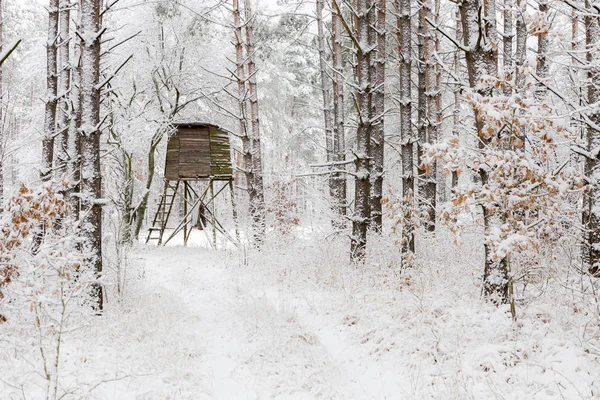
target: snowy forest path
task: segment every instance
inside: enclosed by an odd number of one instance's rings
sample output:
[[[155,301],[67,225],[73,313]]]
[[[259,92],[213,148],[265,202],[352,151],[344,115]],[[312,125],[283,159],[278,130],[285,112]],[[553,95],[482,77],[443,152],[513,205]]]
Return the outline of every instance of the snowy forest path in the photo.
[[[367,368],[357,368],[343,337],[326,320],[326,316],[310,320],[310,311],[296,301],[293,297],[275,298],[269,290],[259,290],[228,253],[195,248],[167,247],[140,254],[137,262],[144,263],[145,289],[150,290],[152,301],[142,302],[140,312],[157,322],[150,328],[155,330],[165,348],[172,347],[172,351],[165,351],[160,380],[150,383],[141,378],[137,382],[145,388],[147,398],[152,399],[159,393],[174,399],[300,399],[331,398],[340,399],[369,398],[361,387],[371,376],[365,373]],[[162,315],[174,315],[171,319],[151,318],[156,313]],[[139,398],[139,389],[135,389],[135,398]],[[129,384],[129,394],[135,386]]]

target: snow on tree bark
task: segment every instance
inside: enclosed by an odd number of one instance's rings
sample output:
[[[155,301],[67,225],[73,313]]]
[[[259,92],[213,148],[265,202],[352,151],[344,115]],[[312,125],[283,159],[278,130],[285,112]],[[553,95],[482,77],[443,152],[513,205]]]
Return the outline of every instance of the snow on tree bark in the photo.
[[[490,97],[493,93],[492,87],[482,80],[487,76],[494,76],[497,70],[497,66],[493,46],[489,41],[485,30],[491,28],[487,25],[483,25],[482,6],[478,0],[463,0],[459,5],[461,16],[462,28],[469,83],[470,87],[479,95],[483,97]],[[496,298],[501,302],[507,302],[509,298],[508,290],[509,286],[508,264],[506,257],[499,259],[493,259],[490,244],[486,241],[484,245],[485,264],[484,269],[484,294],[488,297]],[[484,120],[474,108],[475,124],[478,136],[479,147],[483,150],[490,146],[492,140],[483,134]],[[489,212],[485,204],[482,206],[484,226],[484,234],[488,237],[492,226],[497,224],[497,216]],[[480,166],[478,171],[482,186],[487,185],[489,174],[484,166]]]
[[[373,123],[370,146],[371,146],[372,163],[371,182],[371,220],[370,227],[376,232],[382,232],[382,209],[384,166],[384,139],[385,87],[386,45],[386,0],[378,0],[375,6],[375,20],[373,23],[376,27],[376,50],[374,59],[371,63],[373,70],[370,74],[374,77],[373,90]]]
[[[71,69],[70,60],[70,37],[71,33],[70,24],[70,13],[71,7],[70,0],[60,0],[59,7],[59,37],[58,41],[59,51],[59,71],[58,94],[59,97],[57,125],[57,132],[59,140],[56,144],[56,156],[57,172],[62,178],[66,174],[70,156],[69,153],[69,124],[70,120],[73,116],[71,108],[71,102],[68,93],[71,85],[70,78]]]
[[[100,137],[100,93],[99,89],[101,37],[100,0],[82,0],[80,4],[81,22],[80,28],[81,44],[81,126],[79,130],[81,137],[81,195],[82,231],[87,240],[89,248],[85,250],[85,267],[93,270],[97,278],[101,277],[103,263],[102,256],[102,210],[100,202],[101,194]],[[96,310],[103,310],[103,295],[101,283],[95,282],[92,289],[92,296]]]
[[[457,139],[459,139],[460,125],[461,94],[461,83],[458,81],[454,89],[454,98],[453,121],[453,136]],[[457,7],[455,17],[455,39],[458,44],[462,41],[462,30],[459,10]],[[458,80],[461,75],[461,70],[460,65],[461,61],[460,52],[458,49],[454,52],[454,74]],[[452,171],[451,189],[454,190],[458,185],[458,175],[457,171]]]
[[[251,199],[250,205],[256,231],[255,236],[259,244],[263,239],[265,228],[265,207],[263,177],[262,160],[261,137],[256,76],[257,72],[254,59],[255,55],[254,25],[255,17],[252,13],[251,0],[244,0],[245,11],[246,35],[246,60],[248,71],[248,88],[250,112],[251,132],[252,132],[250,140],[252,156],[252,162],[253,182],[252,189],[254,193]]]
[[[338,7],[336,0],[332,0],[332,15],[331,19],[332,41],[331,45],[332,49],[333,75],[332,85],[333,97],[333,161],[337,163],[345,162],[345,130],[344,107],[344,86],[342,40],[342,25],[338,11]],[[336,221],[335,226],[339,229],[345,228],[346,224],[344,218],[347,213],[347,193],[346,176],[342,173],[336,172],[331,175],[334,185],[334,191],[333,195],[334,207],[337,211],[337,214],[343,219]],[[346,168],[340,165],[338,169]]]
[[[414,182],[413,143],[414,139],[412,128],[412,84],[411,80],[412,44],[411,0],[396,0],[398,52],[400,60],[399,67],[400,107],[400,125],[402,164],[402,191],[404,207],[402,234],[402,253],[406,254],[415,252],[414,227],[407,221],[411,221],[411,208],[414,203]]]
[[[503,19],[503,73],[506,78],[514,75],[513,66],[513,39],[514,35],[513,30],[513,18],[512,14],[513,4],[513,0],[504,0]],[[504,92],[505,95],[510,96],[511,92],[510,88],[506,88]]]
[[[4,168],[5,146],[5,141],[3,105],[4,97],[3,88],[3,68],[0,64],[0,210],[4,209]],[[3,2],[4,1],[0,0],[0,54],[3,50],[4,39],[3,41],[3,26],[4,22],[3,17]]]
[[[547,20],[548,4],[546,0],[540,0],[538,3],[538,19],[535,28],[535,32],[537,35],[536,76],[539,81],[536,86],[535,94],[538,101],[542,101],[546,97],[547,91],[547,82],[549,71],[549,66],[547,62],[548,44],[548,24]]]
[[[527,26],[524,17],[527,4],[525,0],[517,0],[517,6],[515,30],[516,38],[515,61],[515,66],[516,70],[515,73],[517,85],[517,90],[521,91],[523,89],[525,80],[523,68],[524,68],[526,59],[527,33]]]
[[[600,147],[600,133],[596,128],[600,123],[600,110],[595,106],[588,117],[592,123],[588,124],[586,133],[587,149],[592,157],[586,157],[584,171],[590,185],[584,193],[582,219],[584,231],[584,237],[582,249],[583,267],[595,276],[600,276],[600,190],[599,186],[600,178],[600,160],[597,154]],[[596,10],[592,8],[590,2],[585,1],[586,12],[584,16],[586,43],[587,78],[587,101],[590,106],[600,103],[600,88],[598,84],[600,80],[600,19]]]
[[[316,7],[317,29],[317,41],[319,57],[320,90],[322,99],[326,150],[326,157],[328,164],[334,161],[333,127],[332,126],[330,94],[328,86],[329,78],[327,74],[324,28],[323,15],[324,4],[323,0],[316,0]],[[333,204],[337,203],[336,194],[336,179],[331,172],[328,181],[330,197]],[[333,224],[336,225],[337,216],[333,218]]]
[[[47,181],[52,178],[54,151],[54,140],[56,133],[56,127],[57,105],[58,101],[57,94],[57,83],[58,79],[57,64],[57,50],[59,15],[59,0],[50,0],[48,8],[48,33],[46,47],[46,60],[47,64],[46,73],[46,89],[47,87],[45,106],[44,129],[44,134],[42,142],[42,163],[41,176],[42,180]]]
[[[371,138],[373,127],[373,86],[374,78],[371,72],[371,63],[373,59],[373,53],[376,48],[375,15],[375,5],[374,0],[357,0],[354,7],[355,11],[355,40],[356,62],[355,71],[357,84],[354,92],[356,110],[358,114],[357,119],[356,145],[355,156],[355,189],[354,200],[355,204],[351,242],[351,255],[354,260],[363,260],[366,252],[367,240],[367,232],[370,220],[370,184],[372,163],[371,162]]]
[[[418,195],[420,208],[426,213],[427,219],[424,225],[428,231],[435,231],[435,223],[436,191],[437,190],[435,161],[428,171],[424,170],[421,160],[423,155],[425,143],[434,143],[437,139],[437,115],[435,99],[436,93],[436,79],[435,68],[436,62],[434,57],[435,45],[427,20],[431,18],[433,8],[431,0],[422,2],[419,10],[418,31],[418,74],[417,115],[418,121],[417,126],[418,134],[417,151],[418,187],[419,191]]]

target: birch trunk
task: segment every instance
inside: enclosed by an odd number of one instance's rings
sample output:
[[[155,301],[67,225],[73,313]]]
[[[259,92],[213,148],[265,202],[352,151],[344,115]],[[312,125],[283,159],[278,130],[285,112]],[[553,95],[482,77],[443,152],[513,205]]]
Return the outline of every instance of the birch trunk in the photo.
[[[59,17],[59,4],[58,0],[50,0],[48,8],[48,33],[46,47],[46,59],[47,63],[46,76],[47,90],[45,106],[44,131],[44,136],[42,142],[42,162],[41,177],[43,181],[51,180],[53,167],[54,149],[54,139],[56,134],[57,98],[57,82],[58,78],[57,69],[57,48]]]
[[[69,162],[69,121],[73,117],[70,98],[68,93],[71,85],[70,78],[71,69],[70,60],[70,9],[71,7],[70,0],[60,0],[59,23],[60,27],[59,34],[59,85],[58,94],[60,99],[58,108],[59,110],[57,130],[59,140],[56,147],[57,151],[57,171],[60,176],[64,176],[67,172],[67,166]]]
[[[82,230],[89,247],[85,252],[85,267],[92,269],[99,280],[102,270],[102,220],[101,197],[100,132],[99,128],[100,118],[100,94],[98,86],[100,75],[100,43],[101,37],[100,0],[82,0],[80,4],[81,19],[80,34],[82,39],[81,70],[81,114],[82,118],[80,130],[81,140],[81,204],[83,221]],[[99,312],[103,307],[103,299],[102,286],[97,282],[93,285],[92,298],[95,303],[95,307]]]
[[[251,0],[245,0],[246,46],[246,56],[248,72],[248,89],[252,134],[250,139],[252,156],[252,169],[254,182],[252,187],[254,192],[251,203],[251,210],[253,217],[256,231],[255,236],[258,243],[262,242],[265,231],[265,211],[262,160],[261,136],[256,77],[256,68],[254,60],[255,47],[254,42],[254,35],[253,31],[255,18],[251,11]]]
[[[399,68],[400,102],[400,123],[402,163],[402,188],[404,207],[403,219],[405,223],[402,229],[402,254],[415,253],[414,227],[408,222],[412,220],[410,207],[414,202],[414,173],[412,120],[412,93],[411,70],[412,35],[411,4],[410,0],[396,0],[398,39],[399,47],[398,51],[400,59]]]
[[[338,7],[336,0],[332,0],[332,57],[334,74],[332,83],[333,99],[333,161],[338,163],[345,162],[345,129],[344,106],[344,86],[342,42],[342,25],[338,11]],[[343,218],[338,220],[335,225],[338,229],[343,229],[346,225],[344,218],[347,213],[347,193],[346,176],[342,173],[335,173],[331,175],[334,182],[334,205],[338,215]],[[343,169],[345,166],[340,165],[335,169]]]
[[[496,15],[496,0],[483,0],[485,35],[487,39],[486,42],[491,48],[493,68],[494,75],[497,76],[498,72],[498,49],[499,45]]]
[[[525,64],[526,58],[527,27],[525,22],[524,15],[527,6],[527,2],[524,0],[517,0],[517,4],[516,27],[515,25],[516,35],[515,66],[516,68],[515,75],[517,91],[522,91],[525,84],[524,73],[523,69]]]
[[[598,181],[600,176],[600,160],[597,156],[587,158],[585,164],[585,174],[588,178],[590,183],[590,189],[584,192],[582,220],[584,229],[583,258],[584,269],[596,277],[600,277],[600,190]],[[587,77],[587,101],[589,105],[599,104],[600,100],[600,89],[597,84],[600,80],[600,56],[599,52],[600,40],[600,19],[596,11],[590,5],[590,1],[586,0],[585,4],[587,11],[584,17],[586,41]],[[590,124],[586,130],[588,152],[593,153],[600,147],[600,133]],[[595,107],[589,116],[590,121],[596,126],[600,125],[600,111]]]
[[[355,205],[351,243],[351,255],[354,260],[361,261],[365,258],[367,240],[367,231],[370,219],[371,140],[373,125],[373,86],[374,78],[371,73],[372,54],[375,47],[375,32],[373,28],[375,21],[374,15],[375,7],[374,0],[357,0],[355,5],[356,55],[356,74],[357,86],[355,92],[355,101],[358,114],[356,139],[355,170],[355,190],[354,199]]]
[[[503,72],[505,79],[510,79],[513,73],[513,54],[512,50],[513,46],[513,39],[514,35],[513,30],[513,15],[512,17],[513,0],[504,0],[503,21],[504,25],[503,32]],[[510,96],[512,92],[511,88],[507,88],[504,92],[505,96]]]
[[[385,102],[386,28],[386,0],[377,0],[375,14],[376,36],[376,56],[371,64],[373,69],[371,74],[374,78],[373,97],[373,124],[371,138],[372,171],[371,174],[371,217],[370,226],[373,231],[381,233],[383,229],[382,224],[382,208],[383,188],[384,166],[384,124]]]
[[[546,97],[547,91],[547,87],[546,87],[549,71],[549,67],[547,62],[548,44],[548,40],[547,36],[548,32],[547,19],[548,3],[544,0],[540,0],[538,4],[538,11],[540,14],[540,18],[542,21],[542,26],[538,27],[536,66],[536,74],[539,81],[536,85],[536,100],[541,101]]]

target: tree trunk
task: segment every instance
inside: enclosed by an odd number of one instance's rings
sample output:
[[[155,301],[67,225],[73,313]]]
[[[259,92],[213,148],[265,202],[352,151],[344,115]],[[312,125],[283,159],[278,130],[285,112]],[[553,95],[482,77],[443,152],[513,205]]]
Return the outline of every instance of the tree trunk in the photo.
[[[513,43],[513,18],[512,16],[513,0],[504,0],[503,21],[504,25],[503,38],[503,72],[505,79],[510,79],[513,73],[513,55],[512,51]],[[505,96],[510,96],[512,92],[511,88],[506,88],[504,92]]]
[[[59,47],[59,75],[58,94],[60,99],[58,107],[59,113],[58,118],[57,131],[59,139],[56,148],[57,152],[56,156],[57,160],[56,164],[58,175],[64,179],[64,175],[67,173],[69,160],[69,121],[73,116],[71,108],[71,102],[68,93],[71,85],[70,78],[71,69],[70,60],[70,9],[71,7],[70,0],[60,0],[60,10],[59,23],[60,27],[58,43]]]
[[[411,0],[396,0],[397,20],[397,32],[399,47],[398,51],[400,59],[399,68],[400,103],[400,123],[402,163],[402,189],[404,209],[402,233],[402,253],[406,255],[415,253],[414,228],[411,223],[411,207],[414,203],[414,172],[413,151],[412,114],[412,84],[411,79],[412,43]],[[407,260],[412,259],[408,256]]]
[[[496,0],[483,0],[484,16],[485,35],[487,39],[486,42],[491,48],[490,50],[492,55],[493,71],[493,75],[497,77],[498,71],[498,49],[499,45],[496,16]]]
[[[243,168],[245,174],[247,190],[250,198],[250,202],[254,201],[253,197],[255,193],[254,188],[254,181],[252,169],[252,156],[251,145],[248,126],[246,93],[247,91],[244,65],[243,42],[243,35],[242,24],[240,14],[239,0],[232,0],[233,4],[233,12],[234,32],[236,59],[236,70],[235,74],[238,88],[239,136],[242,142]]]
[[[370,219],[371,138],[373,127],[373,86],[374,78],[371,74],[372,53],[375,48],[375,32],[373,28],[375,21],[374,15],[375,7],[374,0],[357,0],[355,5],[356,15],[355,27],[356,65],[355,71],[357,84],[355,91],[355,101],[358,114],[357,123],[355,165],[355,190],[354,201],[355,205],[351,243],[351,255],[354,260],[362,261],[366,253],[367,237],[367,231]]]
[[[516,84],[517,90],[522,91],[525,84],[525,73],[523,70],[526,61],[527,29],[524,17],[526,11],[527,3],[525,0],[517,0],[516,31],[516,51],[515,49]]]
[[[590,183],[589,190],[584,191],[582,220],[584,231],[584,237],[582,249],[583,253],[583,264],[585,269],[594,276],[600,277],[600,209],[600,191],[598,177],[600,166],[600,160],[598,156],[587,158],[585,164],[585,173]],[[587,100],[589,105],[597,104],[600,100],[600,89],[597,84],[600,80],[600,59],[598,47],[600,43],[600,19],[588,0],[584,3],[588,12],[584,16],[586,40],[587,75]],[[600,147],[600,133],[591,125],[587,125],[587,149],[591,153]],[[589,120],[596,126],[600,125],[600,112],[596,108],[589,116]]]
[[[372,171],[371,174],[371,217],[370,226],[373,231],[381,233],[383,228],[382,215],[383,182],[384,170],[384,134],[385,90],[386,32],[386,0],[377,0],[375,15],[376,19],[376,42],[377,46],[376,55],[372,63],[373,70],[371,73],[374,79],[373,96],[373,122],[371,138]]]
[[[548,45],[547,28],[548,30],[547,20],[548,3],[544,0],[540,0],[538,4],[538,10],[541,15],[540,17],[543,21],[543,25],[538,27],[537,38],[536,74],[539,81],[536,85],[536,100],[541,101],[546,97],[547,91],[547,82],[549,71],[549,66],[547,62]]]
[[[453,135],[457,140],[459,139],[460,125],[461,92],[461,82],[457,81],[454,90],[453,128]],[[455,17],[455,39],[458,44],[462,41],[462,29],[459,10],[457,7]],[[459,50],[454,52],[454,72],[456,79],[460,79],[461,75],[461,70],[460,65],[461,59]],[[452,176],[451,187],[454,191],[458,185],[459,180],[457,171],[452,171]]]
[[[50,0],[48,8],[48,32],[46,48],[47,71],[46,69],[47,89],[45,108],[44,131],[44,135],[42,143],[42,162],[41,177],[43,181],[51,180],[53,167],[54,149],[54,140],[56,133],[57,99],[57,82],[58,78],[57,69],[57,49],[59,18],[59,4],[58,0]]]
[[[470,87],[475,90],[479,95],[489,97],[494,93],[491,86],[482,84],[482,78],[487,75],[495,75],[498,66],[495,62],[494,51],[491,46],[486,45],[489,41],[486,36],[486,30],[481,25],[481,5],[478,0],[463,0],[459,6],[463,31],[463,39],[466,50],[467,69]],[[506,258],[494,261],[491,257],[491,250],[489,244],[484,243],[485,264],[484,269],[484,296],[496,299],[502,303],[508,302],[509,298],[508,290],[509,286],[508,263]],[[491,140],[485,138],[482,134],[484,123],[474,109],[475,124],[478,135],[479,148],[486,149],[490,144]],[[493,225],[498,225],[497,217],[483,205],[484,233],[486,237],[491,234],[490,229]],[[483,166],[478,170],[482,187],[488,183],[488,173]]]
[[[148,175],[146,180],[145,191],[139,204],[136,208],[135,215],[136,213],[136,223],[134,233],[136,240],[138,239],[142,228],[146,213],[151,189],[154,177],[155,169],[155,159],[156,149],[164,136],[164,131],[161,126],[155,133],[152,138],[150,146],[149,146],[147,163]]]
[[[427,112],[427,136],[426,143],[431,144],[435,144],[438,140],[440,120],[440,99],[438,63],[436,59],[437,49],[438,43],[435,29],[428,30],[426,40],[425,56],[426,80]],[[437,183],[437,162],[433,161],[431,170],[426,178],[425,187],[425,196],[427,208],[428,220],[426,226],[427,230],[431,232],[436,229]],[[434,15],[434,18],[437,22],[439,7],[439,0],[428,0],[429,15]]]
[[[334,118],[333,131],[333,161],[337,163],[341,163],[345,161],[345,131],[344,108],[344,86],[342,43],[342,25],[338,11],[338,6],[336,0],[332,0],[332,57],[334,74],[332,83],[333,95]],[[346,176],[342,173],[333,173],[332,178],[334,182],[334,192],[333,197],[334,205],[338,215],[343,218],[338,220],[334,226],[340,230],[346,227],[345,217],[347,213],[347,193]],[[336,169],[343,169],[345,166],[337,164]]]
[[[251,145],[252,159],[253,184],[251,189],[254,191],[250,205],[255,227],[255,236],[257,243],[261,243],[263,239],[265,231],[265,211],[262,160],[261,139],[256,76],[256,69],[254,60],[255,52],[253,27],[255,19],[251,11],[251,0],[244,0],[246,25],[246,56],[248,72],[248,87],[251,127],[252,134],[250,141]]]
[[[4,210],[4,165],[5,149],[6,145],[4,115],[3,110],[4,110],[3,87],[3,68],[0,64],[0,211]],[[3,49],[3,2],[4,1],[0,0],[0,53]]]
[[[436,123],[434,115],[430,115],[430,111],[434,111],[431,96],[435,86],[435,74],[433,70],[435,63],[433,59],[433,42],[427,20],[432,14],[431,0],[427,0],[421,3],[419,11],[418,34],[418,72],[417,115],[418,121],[417,126],[418,134],[417,157],[419,200],[420,208],[425,211],[428,217],[425,226],[428,231],[435,231],[436,182],[435,165],[431,174],[427,175],[421,161],[424,151],[423,145],[431,142],[432,125]],[[432,130],[437,135],[437,128]]]
[[[72,182],[70,185],[70,202],[72,206],[74,219],[79,221],[81,208],[81,203],[78,197],[72,195],[81,192],[81,136],[79,132],[81,125],[82,118],[81,109],[82,100],[81,85],[81,52],[82,48],[80,39],[76,36],[73,37],[75,41],[72,74],[69,98],[71,112],[72,116],[69,121],[68,132],[68,152],[69,156],[67,168],[69,176]]]
[[[329,80],[326,69],[326,62],[325,43],[323,23],[323,12],[324,4],[323,0],[316,0],[317,32],[317,40],[319,56],[320,88],[322,97],[325,136],[326,150],[326,158],[328,163],[332,163],[334,159],[333,136],[333,131],[331,113],[329,91],[327,84]],[[331,174],[328,181],[331,201],[336,203],[336,180]],[[335,226],[337,215],[332,221]]]
[[[102,231],[101,182],[100,147],[100,92],[98,87],[100,76],[100,43],[101,37],[100,0],[82,0],[80,4],[81,19],[80,34],[82,41],[81,88],[82,99],[81,108],[82,119],[80,128],[81,142],[81,206],[83,217],[82,231],[87,240],[89,248],[85,250],[84,266],[94,271],[96,278],[101,278],[103,261],[102,256]],[[92,295],[96,310],[100,311],[103,307],[103,296],[101,283],[97,282],[93,284]]]

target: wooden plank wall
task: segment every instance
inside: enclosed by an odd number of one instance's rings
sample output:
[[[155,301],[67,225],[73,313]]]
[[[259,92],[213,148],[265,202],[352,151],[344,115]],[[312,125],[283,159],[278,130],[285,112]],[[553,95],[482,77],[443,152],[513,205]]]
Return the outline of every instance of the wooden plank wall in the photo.
[[[167,146],[165,170],[165,179],[170,180],[186,179],[191,180],[209,178],[209,176],[226,178],[231,177],[233,172],[231,160],[229,137],[228,133],[215,128],[210,128],[206,126],[198,126],[194,127],[179,127],[176,133],[170,137]]]
[[[228,133],[217,129],[211,129],[210,151],[211,155],[211,172],[213,176],[224,176],[231,177],[233,173],[231,157],[229,137]]]

